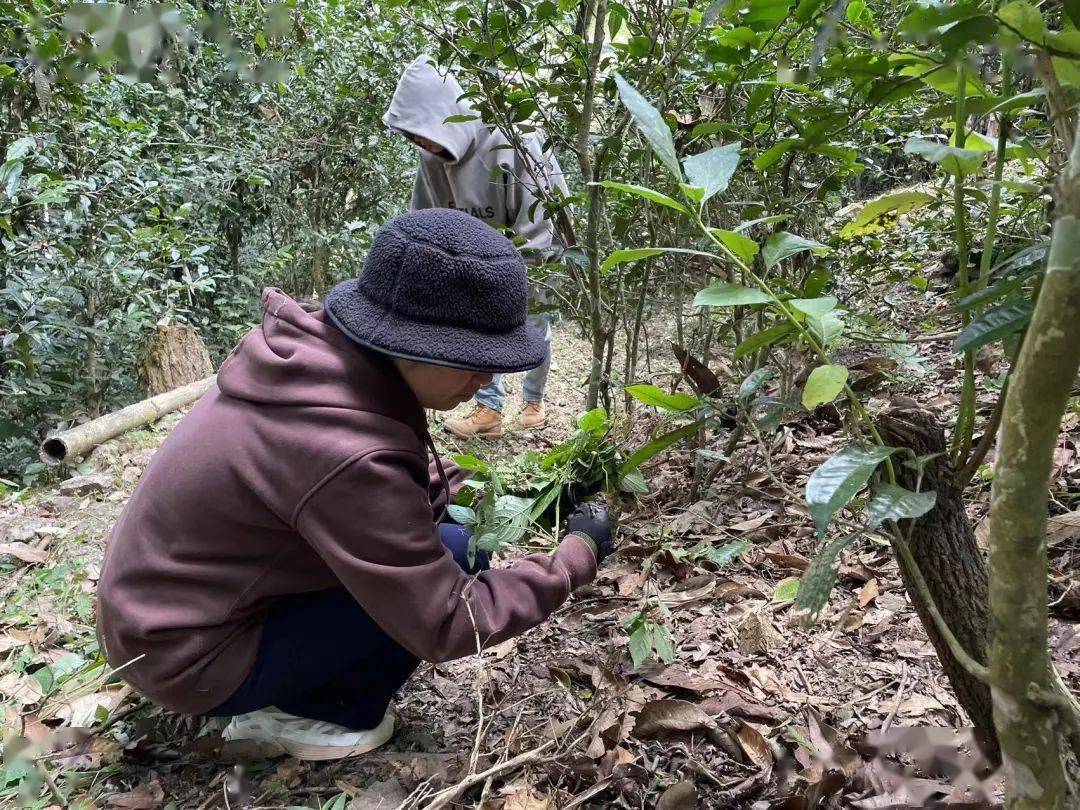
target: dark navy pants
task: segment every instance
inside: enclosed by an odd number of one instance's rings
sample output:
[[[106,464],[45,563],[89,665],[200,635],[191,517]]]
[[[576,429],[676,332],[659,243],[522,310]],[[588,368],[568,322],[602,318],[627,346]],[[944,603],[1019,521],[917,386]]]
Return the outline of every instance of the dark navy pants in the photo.
[[[219,716],[244,713],[271,706],[294,715],[332,722],[352,729],[370,729],[380,723],[392,697],[416,669],[420,661],[384,632],[343,586],[338,588],[285,597],[273,606],[264,625],[257,659],[244,684],[226,701],[207,714]],[[488,556],[478,550],[474,566],[467,565],[467,547],[472,531],[446,522],[439,526],[442,540],[462,569],[471,574],[488,569]]]

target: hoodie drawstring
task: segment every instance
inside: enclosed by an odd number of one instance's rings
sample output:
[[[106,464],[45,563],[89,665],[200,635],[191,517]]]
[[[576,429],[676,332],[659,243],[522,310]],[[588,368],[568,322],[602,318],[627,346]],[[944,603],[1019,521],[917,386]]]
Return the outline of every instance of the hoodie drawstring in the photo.
[[[442,523],[448,512],[448,508],[452,495],[449,481],[432,438],[426,430],[424,436],[427,447],[432,453],[441,483],[446,493],[446,498],[442,512],[436,520],[436,524]]]

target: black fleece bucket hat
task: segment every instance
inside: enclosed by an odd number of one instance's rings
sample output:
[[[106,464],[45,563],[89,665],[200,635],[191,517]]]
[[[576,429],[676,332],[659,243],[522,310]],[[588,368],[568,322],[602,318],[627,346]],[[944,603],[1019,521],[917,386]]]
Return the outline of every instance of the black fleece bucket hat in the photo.
[[[358,344],[393,356],[481,372],[502,373],[530,370],[542,362],[546,349],[542,332],[527,321],[528,291],[525,263],[510,241],[485,223],[455,209],[425,209],[400,216],[383,225],[377,232],[360,277],[334,286],[324,302],[327,315],[341,331]]]

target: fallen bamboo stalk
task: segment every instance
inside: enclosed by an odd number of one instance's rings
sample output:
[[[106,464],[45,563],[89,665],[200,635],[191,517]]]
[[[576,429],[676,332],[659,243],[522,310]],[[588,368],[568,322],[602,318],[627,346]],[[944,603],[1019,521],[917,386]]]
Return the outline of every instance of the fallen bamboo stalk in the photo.
[[[123,433],[154,421],[171,412],[195,402],[212,386],[216,379],[215,375],[136,403],[83,424],[47,437],[40,445],[39,454],[42,461],[51,466],[83,456],[100,444]]]

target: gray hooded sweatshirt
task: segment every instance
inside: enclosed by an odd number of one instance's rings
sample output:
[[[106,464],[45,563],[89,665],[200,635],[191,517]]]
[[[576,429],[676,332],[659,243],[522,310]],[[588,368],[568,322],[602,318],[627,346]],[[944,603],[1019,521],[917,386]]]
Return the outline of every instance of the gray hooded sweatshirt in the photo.
[[[420,164],[413,190],[411,210],[437,207],[460,209],[498,228],[508,227],[517,235],[527,240],[524,248],[539,249],[562,244],[550,219],[546,219],[543,204],[537,205],[537,179],[546,189],[559,188],[564,195],[570,195],[561,170],[552,152],[544,153],[541,139],[534,133],[523,134],[522,140],[530,155],[528,162],[514,149],[506,148],[508,141],[498,129],[489,129],[479,118],[463,123],[444,123],[451,116],[479,114],[465,102],[459,100],[464,91],[452,75],[441,76],[430,56],[421,55],[408,66],[400,79],[383,122],[388,127],[406,134],[411,133],[440,144],[450,155],[441,157],[420,148]]]

